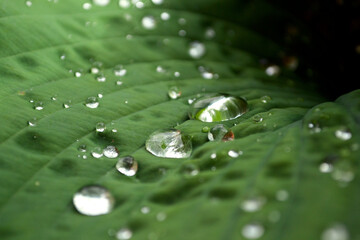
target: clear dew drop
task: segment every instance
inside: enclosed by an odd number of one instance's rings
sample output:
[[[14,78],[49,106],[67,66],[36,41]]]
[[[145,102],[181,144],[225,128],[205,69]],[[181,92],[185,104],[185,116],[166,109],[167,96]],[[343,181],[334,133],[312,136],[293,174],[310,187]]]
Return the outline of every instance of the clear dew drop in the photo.
[[[191,110],[189,114],[191,118],[199,120],[203,122],[215,122],[226,121],[230,120],[235,119],[246,113],[248,109],[248,105],[246,101],[242,98],[234,96],[226,95],[217,94],[213,95],[210,95],[199,98],[193,102]]]
[[[75,71],[74,74],[74,76],[78,78],[82,76],[82,72],[80,71]]]
[[[210,27],[206,29],[205,34],[205,38],[209,39],[213,39],[216,35],[216,33],[214,29]]]
[[[198,69],[203,79],[213,79],[217,77],[215,76],[219,77],[217,76],[219,75],[215,74],[205,67],[203,66],[199,66]]]
[[[197,165],[193,164],[186,164],[182,166],[182,170],[181,170],[183,174],[187,177],[191,177],[195,176],[199,174],[199,167]]]
[[[144,18],[143,16],[141,23],[142,21],[142,25],[145,29],[150,30],[155,29],[156,25],[156,21],[154,17],[152,16],[145,16]]]
[[[233,150],[229,150],[228,152],[228,156],[230,156],[232,158],[237,158],[240,154],[237,152]]]
[[[152,0],[152,2],[156,5],[161,5],[162,4],[164,0]]]
[[[128,228],[122,228],[116,232],[116,239],[121,240],[126,240],[131,239],[132,235],[133,235],[132,231]]]
[[[181,91],[177,88],[179,87],[173,86],[169,88],[168,92],[168,96],[172,99],[176,99],[180,97],[181,95]]]
[[[39,111],[44,109],[43,103],[41,102],[36,102],[34,105],[34,109]]]
[[[87,150],[87,146],[83,144],[79,146],[78,149],[80,152],[86,152]]]
[[[259,123],[263,121],[263,117],[259,114],[257,114],[252,117],[252,118],[255,123]]]
[[[104,149],[103,153],[105,157],[110,158],[114,158],[118,157],[118,153],[116,147],[114,146],[110,146],[112,145],[108,146]]]
[[[122,77],[126,75],[127,71],[123,66],[124,65],[116,65],[113,70],[115,76]]]
[[[97,97],[88,97],[86,100],[85,105],[86,107],[91,108],[93,109],[98,107],[99,106],[99,102]]]
[[[175,73],[174,71],[174,76],[176,77],[180,77],[181,73],[180,75],[180,72],[176,71]]]
[[[116,169],[121,173],[127,176],[134,176],[136,173],[138,169],[138,164],[136,160],[131,156],[126,156],[124,157],[119,159],[116,165]]]
[[[104,7],[102,6],[107,6],[110,2],[110,0],[93,0],[94,5],[100,6]]]
[[[181,37],[185,37],[187,33],[186,30],[182,29],[178,31],[178,35]]]
[[[196,41],[192,42],[191,41],[188,52],[190,56],[194,59],[199,59],[203,57],[205,55],[206,51],[205,45],[203,43]]]
[[[133,0],[133,4],[134,3],[136,8],[140,9],[144,7],[145,5],[142,1],[138,0]]]
[[[106,124],[103,122],[99,122],[97,123],[95,129],[96,127],[96,132],[100,133],[104,132],[106,128]]]
[[[159,65],[159,66],[156,67],[156,72],[161,73],[165,73],[166,72],[165,68]]]
[[[162,12],[160,16],[162,20],[166,21],[170,19],[170,14],[167,12]]]
[[[187,21],[186,20],[185,18],[180,18],[179,17],[178,22],[180,25],[185,25]]]
[[[209,130],[208,135],[209,142],[210,141],[230,141],[234,140],[234,136],[233,132],[222,124],[217,124]]]
[[[266,201],[264,197],[256,196],[258,197],[251,197],[247,198],[242,201],[240,206],[243,211],[248,212],[254,212],[258,211],[262,208]]]
[[[186,158],[190,156],[192,151],[192,145],[190,137],[182,134],[179,130],[170,130],[166,131],[159,131],[152,133],[146,141],[146,150],[158,157],[171,158]]]
[[[32,5],[32,1],[28,1],[30,0],[26,1],[25,3],[27,7],[31,7]]]
[[[73,101],[69,100],[63,103],[63,107],[67,109],[68,108],[70,108],[72,102]]]
[[[261,237],[264,234],[265,230],[263,226],[261,224],[257,223],[252,223],[245,225],[242,229],[242,234],[245,238],[250,239],[257,239]]]
[[[27,122],[28,126],[33,127],[35,127],[37,124],[37,118],[35,117],[33,118],[28,121]]]
[[[119,7],[124,8],[129,8],[130,6],[130,0],[119,0]]]
[[[210,156],[211,159],[216,159],[217,155],[216,153],[212,153]]]
[[[150,208],[147,206],[143,206],[140,210],[141,213],[146,214],[150,213]]]
[[[90,10],[92,8],[92,4],[90,3],[83,3],[82,8],[85,10]]]
[[[162,212],[160,212],[156,215],[156,219],[160,222],[164,221],[167,217],[166,213]]]
[[[262,103],[267,103],[271,101],[271,97],[266,95],[264,97],[263,95],[260,99]]]
[[[96,80],[99,82],[105,82],[106,80],[106,78],[104,74],[103,73],[99,73],[96,77]]]
[[[94,216],[107,214],[111,212],[114,206],[115,200],[111,193],[105,188],[101,186],[95,185],[89,185],[91,186],[86,186],[80,189],[78,192],[74,194],[73,199],[73,204],[76,210],[80,213],[84,215],[90,216]]]
[[[343,140],[344,141],[350,140],[352,137],[352,133],[350,131],[342,129],[338,130],[335,131],[335,136],[339,139]]]
[[[265,71],[265,73],[269,76],[275,76],[279,75],[280,71],[280,67],[276,65],[270,65],[272,66],[268,66]]]
[[[321,238],[321,240],[349,240],[349,234],[347,229],[343,224],[337,223],[331,226],[323,231]]]
[[[329,173],[333,171],[333,166],[332,164],[327,162],[324,162],[320,164],[319,167],[319,171],[322,173]]]
[[[97,158],[101,158],[103,155],[103,149],[99,147],[94,147],[91,151],[91,153],[92,157]]]

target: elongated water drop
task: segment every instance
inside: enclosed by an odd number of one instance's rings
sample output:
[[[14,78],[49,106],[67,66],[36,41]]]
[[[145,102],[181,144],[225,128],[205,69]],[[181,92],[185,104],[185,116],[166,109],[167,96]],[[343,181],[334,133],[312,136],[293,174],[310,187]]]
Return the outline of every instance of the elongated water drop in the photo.
[[[193,102],[191,110],[189,114],[191,118],[199,120],[205,122],[214,122],[225,121],[235,119],[247,112],[248,108],[247,103],[244,99],[239,97],[222,94],[223,95],[218,94],[214,95],[210,95],[200,98]]]
[[[159,157],[170,158],[186,158],[190,156],[192,151],[192,145],[190,137],[182,134],[179,130],[169,130],[167,131],[157,131],[150,135],[146,142],[146,150],[154,155]]]
[[[340,129],[335,131],[335,136],[339,139],[340,139],[344,141],[350,140],[352,136],[352,133],[349,131],[344,129]]]
[[[127,176],[134,176],[136,173],[138,169],[138,164],[136,160],[131,156],[125,156],[127,157],[120,158],[117,163],[116,165],[116,169],[121,173]]]
[[[95,185],[89,185],[91,186],[86,186],[80,189],[73,197],[73,204],[76,210],[83,215],[94,216],[107,214],[111,212],[114,206],[115,200],[111,193],[105,188],[101,186]]]

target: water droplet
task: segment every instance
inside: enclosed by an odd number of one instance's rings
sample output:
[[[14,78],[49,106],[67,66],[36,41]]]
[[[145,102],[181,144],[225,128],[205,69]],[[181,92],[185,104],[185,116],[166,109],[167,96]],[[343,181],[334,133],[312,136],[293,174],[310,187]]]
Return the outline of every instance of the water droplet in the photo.
[[[209,27],[209,28],[206,29],[205,34],[205,38],[209,39],[213,39],[215,37],[216,33],[214,29]]]
[[[157,131],[150,135],[146,142],[146,150],[158,157],[171,158],[186,158],[190,156],[192,151],[192,145],[190,137],[182,134],[179,130],[170,130],[166,131]]]
[[[70,108],[72,102],[73,101],[69,100],[63,103],[63,107],[67,109],[68,108]]]
[[[109,4],[110,2],[110,0],[93,0],[93,3],[98,6],[105,6]]]
[[[146,16],[142,18],[142,25],[145,29],[150,30],[154,29],[156,26],[156,21],[154,17],[152,16]]]
[[[110,158],[114,158],[118,157],[118,153],[116,147],[114,146],[110,146],[112,145],[108,146],[104,149],[103,153],[105,157]]]
[[[121,77],[126,75],[127,71],[122,65],[117,65],[115,66],[113,72],[114,70],[114,75],[117,76]]]
[[[335,167],[334,165],[334,169],[332,173],[332,178],[342,184],[346,184],[350,182],[354,179],[355,175],[350,163],[345,160],[342,161],[337,163]]]
[[[319,171],[323,173],[327,173],[332,172],[333,168],[333,165],[327,162],[324,162],[320,164],[319,167]]]
[[[96,125],[96,132],[101,132],[101,133],[105,131],[106,127],[105,123],[101,122],[98,122]]]
[[[242,234],[245,238],[250,239],[257,239],[261,237],[264,233],[264,231],[265,231],[263,226],[257,223],[252,223],[245,225],[242,229]]]
[[[179,17],[178,22],[180,25],[185,25],[186,23],[186,19],[184,18],[180,18]]]
[[[225,121],[235,119],[247,112],[247,102],[243,98],[227,95],[221,95],[215,94],[217,95],[210,95],[202,97],[196,100],[192,105],[190,116],[191,118],[199,120],[205,122],[212,122]]]
[[[278,192],[277,190],[276,197],[278,201],[286,201],[288,198],[289,197],[289,193],[285,190],[279,190]]]
[[[150,208],[146,206],[145,206],[140,209],[141,213],[146,214],[150,213]]]
[[[180,72],[174,72],[174,76],[176,77],[180,77],[181,73],[180,75]]]
[[[116,238],[119,240],[126,240],[131,239],[133,233],[132,232],[129,228],[123,228],[119,230],[118,230],[116,234]]]
[[[188,52],[191,57],[195,59],[199,59],[204,56],[205,52],[206,54],[206,49],[204,44],[200,42],[196,41],[192,42],[191,41],[190,46]]]
[[[350,131],[342,129],[338,130],[336,130],[335,135],[338,138],[342,140],[346,141],[350,139],[351,139],[352,135],[352,133]]]
[[[156,69],[157,72],[160,73],[164,73],[167,71],[161,66],[157,66]]]
[[[28,126],[33,127],[35,127],[37,124],[37,118],[35,117],[31,119],[27,122],[28,124]]]
[[[74,74],[75,78],[76,76],[77,78],[82,76],[82,75],[81,71],[75,71]]]
[[[66,54],[61,54],[60,56],[60,60],[65,60],[66,58]]]
[[[43,110],[44,106],[43,108],[43,103],[41,102],[36,102],[34,105],[34,109],[36,110],[40,110],[38,111]]]
[[[74,206],[78,212],[84,215],[91,216],[95,216],[100,215],[107,214],[111,212],[114,206],[115,200],[111,193],[105,188],[101,186],[95,185],[89,185],[91,186],[86,186],[79,190],[73,197],[73,202]]]
[[[125,156],[127,157],[120,158],[117,163],[116,165],[116,169],[121,173],[127,176],[134,176],[136,173],[138,169],[138,164],[136,160],[131,156]]]
[[[152,0],[153,3],[157,5],[161,5],[163,2],[163,0]]]
[[[168,91],[168,96],[172,99],[176,99],[180,97],[181,95],[181,91],[175,86],[171,87],[170,88]]]
[[[57,96],[55,95],[50,98],[52,101],[56,101],[57,100]]]
[[[182,172],[185,176],[190,177],[192,177],[198,175],[199,171],[198,165],[197,167],[195,164],[185,164],[185,166],[184,164],[182,168]]]
[[[215,74],[208,69],[203,66],[199,66],[198,68],[200,73],[202,77],[202,78],[207,79],[213,79],[215,76]]]
[[[92,4],[90,3],[84,3],[82,6],[84,10],[90,10],[92,6]]]
[[[242,210],[246,212],[255,212],[261,209],[263,205],[264,205],[266,201],[265,198],[261,197],[251,197],[242,201],[241,206]]]
[[[233,150],[229,150],[231,151],[228,151],[228,155],[233,158],[237,158],[239,155],[239,153]]]
[[[211,128],[209,132],[208,133],[208,137],[209,141],[231,141],[234,139],[234,135],[233,132],[222,124],[218,124]]]
[[[323,231],[321,239],[324,240],[348,240],[349,238],[349,234],[346,228],[343,224],[335,223],[337,224],[334,224],[328,228]]]
[[[317,133],[321,132],[321,129],[319,125],[318,124],[310,123],[308,124],[308,128],[309,128],[311,133]]]
[[[78,148],[79,151],[82,152],[86,152],[87,147],[85,146],[87,145],[82,144],[84,145],[80,145]]]
[[[268,76],[275,76],[279,75],[280,71],[280,70],[279,66],[275,65],[270,65],[272,66],[268,66],[265,71]]]
[[[130,6],[130,0],[119,0],[119,6],[122,8],[129,8]]]
[[[264,97],[263,95],[260,99],[262,103],[269,103],[267,102],[271,101],[271,97],[266,95]]]
[[[170,19],[170,14],[167,12],[162,12],[161,15],[160,14],[162,20],[166,21]]]
[[[217,157],[216,153],[212,153],[210,156],[211,159],[215,159]]]
[[[32,1],[28,1],[30,0],[26,1],[25,3],[27,7],[31,7],[32,5]]]
[[[91,151],[91,155],[95,158],[101,158],[103,155],[103,149],[99,147],[94,147]]]
[[[99,102],[97,98],[98,97],[88,97],[85,103],[85,106],[89,108],[92,108],[93,109],[98,107],[99,106]]]
[[[160,212],[156,215],[156,219],[160,222],[164,221],[165,220],[167,216],[166,213],[162,212]]]
[[[100,93],[98,94],[97,95],[99,99],[103,98],[103,94]]]
[[[135,7],[140,9],[144,7],[145,6],[143,2],[138,0],[133,0],[134,3],[135,1]]]
[[[103,73],[99,73],[96,78],[97,81],[100,82],[105,82],[106,80],[106,78],[104,74]]]
[[[263,121],[263,117],[259,114],[257,114],[252,117],[252,118],[254,122],[259,123]]]
[[[178,35],[181,37],[185,37],[187,33],[186,30],[182,29],[180,31],[179,29]]]

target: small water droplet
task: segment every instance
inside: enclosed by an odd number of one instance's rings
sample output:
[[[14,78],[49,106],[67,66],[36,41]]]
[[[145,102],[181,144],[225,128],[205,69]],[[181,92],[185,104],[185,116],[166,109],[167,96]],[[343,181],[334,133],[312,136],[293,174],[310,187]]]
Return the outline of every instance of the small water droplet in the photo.
[[[79,151],[82,152],[86,152],[87,148],[86,145],[82,144],[84,145],[80,145],[78,148]]]
[[[93,109],[98,107],[99,106],[99,102],[97,97],[88,97],[85,103],[85,106],[89,108],[92,108]]]
[[[318,124],[310,123],[308,124],[308,128],[309,128],[311,133],[320,133],[321,131],[321,129],[319,125]]]
[[[264,97],[263,95],[260,99],[262,103],[269,103],[267,102],[271,101],[271,97],[266,95]]]
[[[179,17],[178,22],[180,25],[185,25],[186,23],[186,19],[184,18],[180,18]]]
[[[190,137],[181,133],[179,130],[170,130],[166,131],[157,131],[150,135],[146,142],[146,150],[158,157],[171,158],[186,158],[190,156],[192,151],[192,145]]]
[[[321,239],[324,240],[348,240],[349,238],[349,234],[346,228],[343,224],[337,223],[335,223],[328,228],[323,231]]]
[[[156,21],[154,17],[152,16],[146,16],[142,18],[142,25],[145,29],[150,30],[154,29],[156,26]]]
[[[25,3],[27,7],[31,7],[32,5],[32,1],[28,1],[30,0],[26,1]]]
[[[134,4],[135,2],[135,7],[140,9],[144,7],[145,5],[142,1],[138,0],[133,0]]]
[[[105,123],[103,122],[98,122],[96,125],[96,132],[100,132],[101,133],[105,131],[106,127]]]
[[[187,33],[186,30],[182,29],[178,31],[178,35],[181,37],[185,37]]]
[[[27,122],[28,124],[28,126],[33,127],[35,127],[37,124],[37,118],[35,117],[31,119]]]
[[[191,41],[188,52],[191,57],[195,59],[199,59],[205,55],[206,51],[205,45],[203,43],[196,41],[192,42]]]
[[[99,99],[103,98],[103,94],[100,93],[98,94],[97,95]]]
[[[133,235],[132,231],[128,228],[123,228],[119,230],[116,233],[116,238],[119,240],[127,240],[131,239],[132,235]]]
[[[280,67],[276,65],[270,65],[272,66],[268,66],[265,71],[268,76],[275,76],[279,75],[280,71]]]
[[[172,99],[176,99],[180,97],[181,95],[181,91],[177,88],[179,87],[173,86],[169,88],[168,92],[168,96]]]
[[[67,109],[68,108],[70,108],[72,102],[73,101],[69,100],[63,103],[63,107]]]
[[[213,79],[215,76],[216,75],[207,68],[203,66],[199,66],[198,68],[201,75],[203,79]]]
[[[119,6],[122,8],[129,8],[130,6],[130,0],[119,0]]]
[[[90,3],[84,3],[82,6],[84,10],[90,10],[92,6],[92,4]]]
[[[123,66],[124,65],[117,65],[115,66],[113,71],[115,76],[117,76],[121,77],[126,75],[127,71]]]
[[[160,16],[162,20],[166,21],[170,19],[170,14],[167,12],[162,12]]]
[[[275,210],[275,211],[270,212],[268,218],[270,222],[275,223],[279,221],[281,216],[280,212]]]
[[[276,195],[276,199],[279,201],[286,201],[288,199],[289,195],[289,193],[285,190],[281,190],[277,191]]]
[[[178,71],[174,72],[174,76],[176,77],[180,77],[181,73],[180,75],[180,72],[176,72]]]
[[[216,153],[212,153],[210,156],[211,159],[215,159],[217,157]]]
[[[40,110],[39,111],[44,109],[43,103],[41,102],[36,102],[34,105],[34,109],[36,110]]]
[[[246,113],[248,109],[247,106],[247,102],[243,98],[227,95],[222,95],[217,94],[213,95],[209,95],[202,97],[198,99],[193,103],[191,108],[190,117],[204,122],[214,122],[225,121],[235,119]]]
[[[134,176],[136,173],[138,169],[138,164],[136,160],[131,156],[125,156],[127,157],[120,158],[117,163],[116,165],[116,169],[121,173],[127,176]]]
[[[94,147],[91,151],[91,155],[95,158],[101,158],[103,155],[103,149],[99,147]]]
[[[165,73],[166,71],[163,67],[159,65],[159,66],[156,67],[156,71],[159,73]]]
[[[166,213],[162,212],[160,212],[156,215],[156,219],[160,222],[164,221],[167,217]]]
[[[61,54],[60,56],[60,60],[65,60],[66,59],[66,55],[65,54]]]
[[[209,141],[231,141],[234,139],[234,135],[233,132],[222,124],[218,124],[213,127],[212,127],[208,133],[208,137]]]
[[[111,212],[114,206],[115,200],[111,193],[105,188],[101,186],[95,185],[89,185],[91,186],[86,186],[80,189],[73,197],[73,203],[76,210],[83,215],[92,216],[107,214]]]
[[[106,80],[106,78],[104,74],[103,73],[99,73],[96,77],[96,80],[99,82],[105,82]]]
[[[104,149],[103,153],[105,157],[110,158],[114,158],[118,157],[118,153],[116,147],[114,146],[110,146],[112,145],[108,146]]]
[[[245,225],[242,229],[242,234],[245,238],[250,239],[257,239],[261,237],[264,233],[265,230],[263,226],[258,223],[252,223]]]
[[[208,27],[205,32],[205,38],[209,39],[213,39],[215,37],[216,33],[214,29],[210,27]]]
[[[93,3],[98,6],[105,6],[109,4],[110,2],[110,0],[93,0]]]
[[[228,153],[229,156],[233,158],[237,158],[239,155],[239,153],[233,150],[229,150]]]
[[[77,78],[82,76],[82,72],[80,71],[75,71],[74,74],[75,78],[76,76]]]
[[[338,130],[335,131],[335,136],[340,139],[344,141],[350,140],[352,136],[352,133],[350,131],[342,129]]]
[[[153,3],[157,5],[161,5],[163,2],[163,0],[152,0]]]
[[[182,172],[185,176],[189,177],[192,177],[198,175],[199,171],[199,167],[194,164],[186,164],[185,165],[184,164],[182,168]]]
[[[265,204],[266,200],[264,197],[260,197],[259,196],[255,197],[250,197],[242,201],[241,205],[240,205],[242,210],[246,212],[255,212],[261,209],[264,204]]]
[[[355,175],[353,170],[349,162],[348,162],[344,160],[342,161],[337,163],[333,170],[332,174],[332,178],[340,183],[340,184],[346,184],[350,182],[354,179]],[[343,185],[345,186],[347,185]]]
[[[146,206],[144,206],[140,209],[141,213],[146,214],[150,213],[150,208]]]
[[[259,123],[263,121],[263,117],[259,114],[257,114],[252,117],[252,118],[254,122]]]

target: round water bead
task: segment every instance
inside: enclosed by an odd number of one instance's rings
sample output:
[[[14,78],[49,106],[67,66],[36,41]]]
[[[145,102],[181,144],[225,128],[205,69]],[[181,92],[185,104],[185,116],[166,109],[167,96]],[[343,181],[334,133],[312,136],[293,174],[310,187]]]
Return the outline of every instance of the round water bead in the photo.
[[[110,146],[112,145],[108,146],[104,149],[103,153],[105,157],[110,158],[115,158],[119,155],[118,154],[117,150],[115,146]]]
[[[188,52],[190,56],[194,59],[199,59],[205,55],[206,51],[205,45],[203,43],[196,41],[192,42],[191,41]]]
[[[104,187],[96,185],[91,185],[81,188],[73,197],[73,204],[76,210],[80,213],[84,215],[93,216],[101,215],[110,213],[114,206],[115,200],[111,193]]]
[[[205,122],[214,122],[225,121],[235,119],[239,117],[248,111],[248,105],[246,101],[242,98],[225,94],[213,94],[211,95],[207,95],[197,99],[193,102],[191,110],[189,114],[191,118],[199,120]]]
[[[179,87],[174,86],[172,87],[170,87],[168,91],[168,96],[172,99],[176,99],[180,97],[181,95],[181,91],[177,88]]]
[[[146,142],[146,150],[158,157],[171,158],[186,158],[190,156],[192,151],[192,145],[191,140],[189,136],[183,134],[178,130],[172,129],[174,130],[159,131],[152,133],[149,137]]]
[[[119,159],[116,165],[116,169],[121,173],[127,176],[134,176],[136,173],[138,169],[138,164],[136,160],[131,156],[126,156],[124,157]]]
[[[99,102],[97,97],[88,97],[85,103],[85,106],[89,108],[97,108],[99,106]]]
[[[156,26],[156,21],[154,17],[152,16],[146,16],[142,18],[142,25],[145,29],[150,30],[154,29]]]
[[[126,240],[131,239],[133,233],[132,232],[129,228],[123,228],[119,230],[118,230],[116,234],[116,238],[119,240]]]

